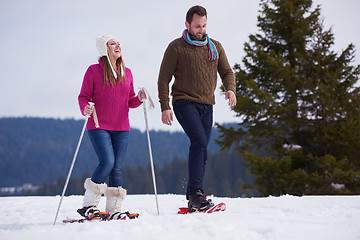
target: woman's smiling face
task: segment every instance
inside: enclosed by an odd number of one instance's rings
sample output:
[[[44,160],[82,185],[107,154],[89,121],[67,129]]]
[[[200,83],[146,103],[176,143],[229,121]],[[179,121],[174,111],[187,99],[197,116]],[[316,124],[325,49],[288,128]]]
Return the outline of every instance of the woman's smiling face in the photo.
[[[121,55],[121,48],[119,43],[116,39],[113,39],[109,40],[107,44],[109,48],[111,56],[112,56],[114,60],[117,60]]]

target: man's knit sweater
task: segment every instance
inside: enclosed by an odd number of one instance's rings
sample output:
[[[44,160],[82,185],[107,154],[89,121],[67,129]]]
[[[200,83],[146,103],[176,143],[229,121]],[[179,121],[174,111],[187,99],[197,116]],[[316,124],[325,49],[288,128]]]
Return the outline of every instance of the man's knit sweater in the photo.
[[[224,50],[220,43],[220,42],[211,39],[216,46],[219,55],[219,59],[213,61],[209,60],[209,50],[207,45],[201,47],[192,45],[188,43],[182,38],[178,38],[171,42],[166,50],[161,64],[158,81],[158,90],[161,108],[162,111],[171,109],[169,103],[169,84],[173,75],[175,79],[171,94],[173,98],[172,103],[180,99],[190,100],[199,103],[213,105],[215,104],[215,98],[214,94],[217,83],[217,73],[219,73],[226,91],[231,90],[235,93],[235,81],[234,74],[229,64]]]

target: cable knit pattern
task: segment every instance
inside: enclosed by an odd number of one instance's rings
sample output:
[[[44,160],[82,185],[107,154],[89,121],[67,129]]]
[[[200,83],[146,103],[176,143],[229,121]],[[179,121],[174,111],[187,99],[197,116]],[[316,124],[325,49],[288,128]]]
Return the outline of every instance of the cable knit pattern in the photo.
[[[100,127],[100,129],[116,131],[130,131],[129,116],[129,108],[135,108],[141,105],[141,103],[136,96],[134,91],[132,74],[130,69],[126,67],[126,80],[112,87],[111,88],[110,82],[106,88],[103,87],[103,64],[100,59],[98,64],[91,65],[87,70],[85,74],[80,94],[79,93],[78,100],[81,112],[84,116],[84,108],[90,101],[95,103],[95,107]],[[96,129],[93,118],[89,118],[86,129],[88,130],[92,129]]]
[[[173,75],[176,79],[172,87],[172,103],[179,99],[184,99],[193,101],[199,103],[213,105],[215,104],[215,98],[214,94],[217,83],[217,73],[219,73],[223,84],[226,90],[231,90],[235,92],[235,79],[234,74],[229,64],[224,50],[222,46],[218,41],[211,39],[216,46],[219,55],[219,59],[213,61],[209,60],[209,51],[208,46],[195,46],[188,43],[182,38],[178,38],[171,42],[165,52],[159,73],[158,84],[159,101],[161,106],[161,111],[170,109],[169,100],[169,84]]]

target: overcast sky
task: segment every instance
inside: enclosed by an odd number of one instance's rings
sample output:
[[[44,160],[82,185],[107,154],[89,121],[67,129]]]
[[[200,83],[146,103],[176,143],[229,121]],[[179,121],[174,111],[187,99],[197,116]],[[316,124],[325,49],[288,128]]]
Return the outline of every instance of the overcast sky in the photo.
[[[221,42],[224,48],[231,66],[242,61],[243,55],[243,44],[248,41],[249,34],[259,32],[256,26],[260,0],[188,0],[176,1],[154,0],[127,1],[117,0],[64,0],[60,1],[44,0],[0,0],[0,117],[41,117],[82,119],[82,115],[79,110],[77,100],[84,74],[88,66],[97,62],[98,56],[95,45],[95,39],[97,35],[110,34],[118,37],[126,65],[132,70],[136,92],[139,87],[146,86],[156,105],[156,109],[148,111],[150,129],[159,130],[182,130],[176,120],[172,128],[161,123],[161,115],[157,95],[157,77],[163,54],[169,42],[180,36],[184,28],[185,14],[191,6],[201,4],[208,10],[208,24],[207,31],[209,36]],[[326,28],[332,27],[332,31],[335,35],[335,44],[333,48],[337,52],[344,49],[351,43],[355,44],[357,51],[355,64],[360,64],[360,37],[359,18],[360,0],[314,0],[314,5],[321,4],[321,12]],[[217,90],[214,111],[214,121],[222,123],[239,121],[224,101],[224,96]],[[143,107],[130,110],[130,126],[145,130]]]

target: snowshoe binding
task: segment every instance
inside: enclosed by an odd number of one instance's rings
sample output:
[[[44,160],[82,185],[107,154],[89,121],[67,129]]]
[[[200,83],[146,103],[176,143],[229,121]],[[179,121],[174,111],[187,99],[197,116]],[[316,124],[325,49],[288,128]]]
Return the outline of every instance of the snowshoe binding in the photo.
[[[138,213],[131,213],[127,211],[125,212],[116,212],[110,216],[109,215],[108,220],[126,220],[126,218],[133,219],[140,217]]]
[[[109,217],[109,213],[105,212],[100,212],[97,208],[96,206],[88,206],[77,210],[77,212],[87,220],[107,220]]]

